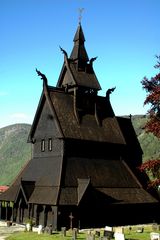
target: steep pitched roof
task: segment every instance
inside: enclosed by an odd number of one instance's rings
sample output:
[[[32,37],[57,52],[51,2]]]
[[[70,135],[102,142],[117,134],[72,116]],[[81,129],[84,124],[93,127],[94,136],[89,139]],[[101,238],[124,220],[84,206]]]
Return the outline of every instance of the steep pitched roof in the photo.
[[[98,188],[96,187],[115,188],[139,188],[142,186],[127,166],[124,161],[120,160],[109,159],[83,158],[71,157],[66,159],[66,168],[64,174],[64,186],[69,187],[78,187],[78,179],[90,179],[90,183],[93,187]]]
[[[22,190],[27,199],[30,203],[49,204],[56,204],[59,191],[60,182],[61,176],[61,172],[62,156],[61,158],[57,156],[58,157],[52,157],[52,161],[51,162],[49,158],[34,158],[29,161],[22,170],[11,186],[9,188],[7,191],[0,195],[0,200],[12,201],[16,201],[17,198],[20,191]]]
[[[114,204],[138,204],[157,203],[159,202],[146,191],[142,188],[95,188],[99,191],[112,198],[116,200],[116,201],[111,202]]]
[[[136,135],[136,133],[131,120],[130,118],[122,117],[117,117],[117,120],[121,129],[123,133],[123,135],[126,141],[129,148],[129,151],[135,152],[136,149],[139,153],[143,154],[142,149]]]
[[[87,88],[96,90],[96,91],[101,89],[101,87],[95,74],[93,69],[92,62],[91,60],[88,64],[89,59],[84,44],[85,39],[84,36],[81,24],[79,24],[79,25],[74,38],[74,46],[70,56],[70,58],[68,58],[67,53],[63,50],[64,54],[65,52],[64,63],[57,83],[57,87],[71,87],[75,86]]]
[[[15,201],[15,200],[17,197],[17,195],[21,187],[22,182],[22,178],[23,174],[25,171],[27,166],[31,160],[27,162],[23,167],[19,173],[16,177],[11,185],[6,191],[1,194],[0,195],[0,200],[11,201]],[[27,195],[28,197],[28,194]]]
[[[74,110],[74,95],[66,93],[62,90],[57,89],[53,88],[48,88],[50,97],[51,103],[54,109],[54,113],[52,110],[51,114],[53,114],[53,120],[57,119],[59,128],[61,129],[62,134],[59,135],[60,137],[85,140],[100,142],[105,142],[125,145],[126,143],[122,132],[120,128],[109,101],[105,97],[95,96],[86,97],[88,98],[92,105],[91,108],[92,112],[79,111],[79,115],[81,123],[79,124],[77,121]],[[35,130],[43,107],[45,103],[45,97],[41,97],[41,100],[38,107],[32,126],[29,136],[29,142],[34,135]],[[95,113],[95,104],[96,102],[97,113],[99,120],[102,123],[98,126]],[[54,114],[56,114],[56,119],[54,115]],[[50,104],[47,102],[48,106]]]
[[[74,38],[73,42],[74,40],[74,46],[70,56],[71,59],[76,60],[81,60],[85,62],[88,62],[89,58],[84,45],[85,39],[81,24],[80,23],[75,34]]]
[[[49,205],[47,204],[56,205],[57,203],[58,195],[59,191],[59,187],[48,186],[48,185],[46,186],[36,186],[29,200],[29,203],[41,204],[45,204]]]
[[[101,122],[101,126],[98,126],[95,116],[95,113],[85,112],[80,112],[81,122],[79,125],[77,122],[76,117],[74,113],[74,96],[63,92],[55,91],[50,92],[51,99],[55,109],[57,116],[65,138],[79,139],[84,140],[113,143],[120,144],[125,144],[124,138],[118,123],[116,117],[114,117],[113,111],[111,107],[108,103],[105,97],[96,97],[97,111]],[[92,96],[91,99],[92,101]]]
[[[30,161],[26,167],[24,172],[22,176],[21,176],[23,181],[33,181],[35,182],[35,186],[59,186],[60,183],[61,173],[62,157],[57,156],[53,156],[51,162],[50,158],[46,157],[42,158],[43,157],[38,157],[34,158]],[[56,165],[56,170],[55,168]]]
[[[19,189],[19,185],[11,185],[8,190],[7,190],[1,194],[0,195],[0,200],[5,201],[15,201],[17,194],[17,193]]]
[[[71,61],[67,61],[69,62],[69,68],[65,66],[67,65],[65,63],[63,66],[57,83],[57,87],[76,86],[84,87],[97,90],[101,90],[101,87],[97,78],[96,75],[92,69],[91,73],[90,71],[77,71],[77,67],[75,63]]]
[[[94,89],[101,90],[101,87],[96,76],[94,72],[81,71],[77,71],[76,66],[75,64],[71,63],[70,65],[71,71],[74,77],[76,84],[77,85],[83,87],[91,88]]]
[[[64,175],[64,183],[62,189],[60,193],[59,202],[60,205],[65,205],[69,203],[73,205],[79,205],[83,200],[85,195],[91,195],[92,201],[96,201],[98,205],[102,200],[102,203],[123,204],[159,203],[154,197],[152,197],[149,193],[143,189],[141,185],[135,176],[130,170],[127,166],[124,161],[118,160],[104,159],[70,158],[66,159],[66,167]]]

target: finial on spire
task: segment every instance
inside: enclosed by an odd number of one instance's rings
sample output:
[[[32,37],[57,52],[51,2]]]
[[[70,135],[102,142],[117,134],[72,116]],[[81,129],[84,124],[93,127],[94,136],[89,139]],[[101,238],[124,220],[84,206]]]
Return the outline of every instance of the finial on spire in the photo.
[[[78,9],[79,13],[79,24],[81,24],[82,17],[82,13],[84,10],[84,8],[80,8]]]

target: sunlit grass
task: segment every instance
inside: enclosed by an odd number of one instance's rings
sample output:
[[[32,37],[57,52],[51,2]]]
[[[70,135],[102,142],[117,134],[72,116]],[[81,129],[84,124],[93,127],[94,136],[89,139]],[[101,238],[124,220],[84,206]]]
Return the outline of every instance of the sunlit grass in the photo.
[[[71,240],[72,238],[72,232],[67,230],[65,238],[61,233],[62,232],[57,232],[51,235],[44,233],[45,234],[40,234],[33,232],[27,232],[13,233],[9,238],[8,236],[7,240],[52,240]],[[139,226],[131,226],[124,227],[124,231],[125,239],[132,240],[149,240],[150,238],[150,234],[151,232],[155,232],[160,233],[159,229],[158,231],[157,229],[156,231],[152,229],[152,225],[144,225]],[[78,240],[86,240],[86,237],[87,231],[79,233],[78,232],[77,239]],[[143,231],[144,232],[140,233],[136,231],[141,228],[142,227],[143,227]],[[102,237],[103,235],[103,229],[101,229],[100,234]],[[99,240],[99,237],[97,236],[96,235],[95,240]],[[92,230],[93,233],[95,233],[95,230]],[[115,228],[114,229],[115,231]]]
[[[65,237],[59,232],[60,233],[55,233],[51,235],[47,234],[43,233],[45,234],[39,234],[31,232],[23,232],[19,233],[13,233],[9,238],[8,236],[7,240],[52,240],[50,239],[55,240],[70,240],[72,239],[72,235],[71,232],[67,232],[66,236]],[[87,234],[82,233],[78,234],[77,239],[78,240],[84,240],[86,239],[86,235]]]
[[[125,227],[124,230],[125,238],[128,239],[134,239],[145,240],[149,240],[150,238],[150,234],[151,232],[155,232],[159,233],[159,230],[156,230],[156,231],[152,229],[152,225],[147,225],[149,226],[145,225],[144,226],[142,225],[140,226],[131,226],[131,231],[129,227]],[[136,231],[140,229],[143,228],[143,232],[141,233],[140,233]]]

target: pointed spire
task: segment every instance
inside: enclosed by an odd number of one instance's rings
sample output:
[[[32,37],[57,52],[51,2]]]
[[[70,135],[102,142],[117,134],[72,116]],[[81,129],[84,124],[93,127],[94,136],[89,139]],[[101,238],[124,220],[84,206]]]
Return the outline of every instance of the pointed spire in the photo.
[[[81,24],[79,22],[79,25],[77,29],[76,33],[74,37],[74,45],[70,58],[74,60],[78,60],[77,61],[82,63],[83,64],[87,63],[89,59],[84,45],[85,39]]]
[[[94,72],[92,64],[93,62],[96,58],[91,58],[89,62],[89,59],[84,45],[85,39],[82,28],[80,21],[76,32],[74,38],[74,44],[73,49],[71,53],[70,58],[67,57],[67,53],[61,47],[61,49],[65,56],[64,63],[57,83],[57,87],[62,87],[66,89],[68,92],[68,88],[70,92],[74,90],[75,86],[82,90],[87,89],[87,91],[89,91],[94,94],[99,90],[101,89],[100,85],[96,76]]]
[[[79,23],[78,27],[73,40],[74,42],[78,41],[78,40],[84,44],[85,40],[84,34],[82,28],[81,23]]]

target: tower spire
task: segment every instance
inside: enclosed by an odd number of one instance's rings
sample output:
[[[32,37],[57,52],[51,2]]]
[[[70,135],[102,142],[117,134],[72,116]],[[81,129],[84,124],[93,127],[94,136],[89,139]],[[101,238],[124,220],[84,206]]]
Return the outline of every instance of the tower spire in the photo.
[[[74,41],[74,45],[69,59],[67,53],[61,48],[62,52],[63,52],[65,57],[63,66],[57,83],[57,87],[63,87],[68,91],[74,91],[75,87],[79,89],[84,91],[86,89],[88,91],[96,93],[97,91],[101,89],[100,85],[96,76],[93,69],[93,61],[97,58],[91,58],[89,62],[89,60],[87,52],[84,45],[85,39],[80,20],[81,20],[81,16],[80,14],[79,23],[73,41]]]
[[[88,61],[89,60],[88,55],[85,48],[84,44],[85,40],[84,34],[82,28],[80,21],[79,24],[73,40],[74,42],[74,46],[70,56],[70,58],[77,62],[79,66],[81,66],[85,65]]]

